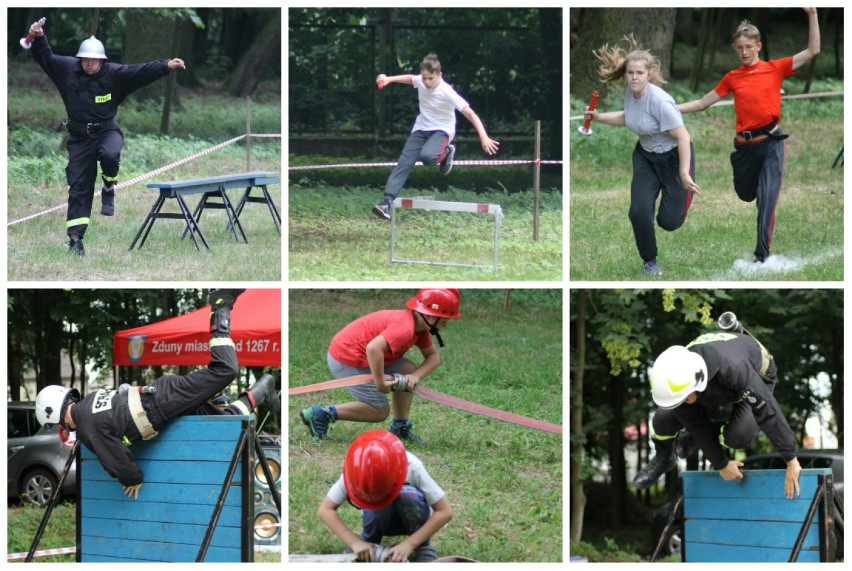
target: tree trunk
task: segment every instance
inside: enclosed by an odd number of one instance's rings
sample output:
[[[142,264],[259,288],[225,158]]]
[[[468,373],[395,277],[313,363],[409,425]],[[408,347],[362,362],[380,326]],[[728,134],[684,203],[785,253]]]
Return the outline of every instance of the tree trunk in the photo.
[[[262,29],[254,38],[249,48],[241,57],[224,83],[225,90],[231,95],[239,97],[249,96],[256,90],[265,67],[270,60],[276,59],[276,52],[280,54],[281,40],[281,23],[280,12],[273,12],[266,18]]]
[[[36,345],[37,375],[37,391],[50,384],[61,384],[62,380],[61,375],[62,330],[62,324],[51,317],[49,310],[51,303],[48,298],[52,295],[50,290],[34,290],[32,314],[38,318],[33,321],[40,337]]]
[[[125,64],[144,63],[165,58],[170,58],[170,51],[174,37],[175,19],[155,16],[148,12],[131,10],[126,13],[126,19],[123,60]],[[138,101],[154,100],[159,101],[165,93],[167,82],[155,81],[155,82],[134,92],[132,96]]]
[[[570,51],[571,95],[584,101],[588,100],[595,89],[601,91],[601,96],[608,88],[601,81],[597,73],[599,62],[591,52],[600,48],[607,43],[611,45],[621,40],[623,36],[632,33],[641,46],[660,58],[663,77],[670,78],[671,54],[676,18],[676,9],[670,8],[635,9],[610,8],[602,9],[597,8],[577,10],[581,23],[578,29],[572,28],[572,34],[576,34],[576,44]],[[623,84],[616,88],[623,92]]]
[[[610,449],[609,456],[611,468],[611,485],[612,501],[611,524],[613,529],[618,529],[622,527],[626,513],[626,498],[627,494],[626,479],[626,470],[624,450],[624,417],[623,413],[625,388],[624,383],[624,372],[613,378],[611,388],[612,420],[609,426],[610,440]]]
[[[23,382],[23,336],[24,326],[22,322],[23,308],[23,290],[9,290],[10,301],[14,298],[14,307],[8,311],[8,325],[9,333],[7,341],[8,353],[8,374],[7,381],[9,388],[8,398],[13,401],[21,400],[21,386]]]
[[[582,476],[584,449],[583,420],[582,416],[583,402],[583,388],[586,351],[586,290],[581,289],[576,292],[577,315],[575,332],[576,346],[576,359],[570,394],[570,404],[571,408],[570,419],[570,503],[571,507],[570,524],[570,541],[575,543],[581,541],[583,528],[583,517],[586,501]]]

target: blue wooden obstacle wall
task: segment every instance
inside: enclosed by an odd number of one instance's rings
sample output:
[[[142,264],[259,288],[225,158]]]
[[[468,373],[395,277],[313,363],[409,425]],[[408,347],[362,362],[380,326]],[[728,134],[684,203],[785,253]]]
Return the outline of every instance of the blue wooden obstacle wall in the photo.
[[[807,514],[821,476],[831,476],[831,469],[802,469],[799,480],[801,495],[789,501],[784,494],[785,470],[759,470],[743,471],[744,481],[723,481],[716,471],[709,472],[691,471],[682,473],[684,502],[684,562],[787,562]],[[820,509],[816,511],[796,562],[820,562],[820,539],[819,525]]]
[[[237,562],[253,560],[253,512],[254,472],[251,460],[254,448],[253,420],[246,416],[185,416],[172,422],[152,440],[134,442],[129,448],[145,476],[137,501],[124,497],[122,485],[108,474],[91,451],[82,445],[78,456],[77,561],[124,562],[146,561],[195,562],[216,505],[242,430],[247,430],[249,435],[204,562]]]

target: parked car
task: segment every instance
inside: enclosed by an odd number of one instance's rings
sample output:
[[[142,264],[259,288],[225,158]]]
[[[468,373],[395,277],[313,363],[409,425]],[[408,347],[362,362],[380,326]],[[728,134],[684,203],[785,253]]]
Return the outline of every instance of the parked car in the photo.
[[[8,402],[7,407],[7,471],[8,477],[7,494],[9,499],[16,498],[42,506],[47,504],[55,490],[61,474],[72,449],[61,442],[58,433],[58,425],[47,428],[40,426],[35,416],[35,406],[33,402]],[[71,467],[61,490],[61,497],[76,495],[76,461]]]
[[[842,502],[844,486],[844,465],[842,449],[800,449],[797,454],[802,469],[819,468],[831,468],[834,479],[835,488]],[[682,504],[667,534],[660,553],[660,557],[675,553],[680,553],[683,540],[683,509]],[[756,455],[743,460],[743,470],[768,469],[786,469],[786,464],[778,453],[774,453]],[[671,514],[675,502],[668,502],[657,510],[652,521],[651,532],[651,553],[655,550],[659,540]],[[838,534],[836,558],[843,559],[843,546],[842,535]],[[843,529],[843,519],[834,507],[836,524],[835,529],[839,531]]]

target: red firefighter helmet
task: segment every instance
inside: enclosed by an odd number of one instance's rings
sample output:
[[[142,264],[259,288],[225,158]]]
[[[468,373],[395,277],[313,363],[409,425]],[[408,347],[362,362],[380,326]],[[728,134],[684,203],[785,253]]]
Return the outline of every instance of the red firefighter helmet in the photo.
[[[351,444],[344,461],[343,474],[345,487],[349,498],[360,509],[377,510],[387,506],[397,497],[407,477],[408,467],[407,455],[404,446],[398,437],[384,430],[375,429],[362,433]]]
[[[405,303],[407,307],[425,315],[449,319],[457,319],[461,318],[459,306],[460,306],[460,291],[457,289],[445,288],[435,288],[431,289],[421,289],[416,296]]]

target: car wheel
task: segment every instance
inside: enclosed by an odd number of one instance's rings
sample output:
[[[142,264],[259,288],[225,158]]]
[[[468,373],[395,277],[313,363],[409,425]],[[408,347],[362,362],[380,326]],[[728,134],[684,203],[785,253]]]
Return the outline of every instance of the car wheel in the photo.
[[[45,506],[49,501],[57,485],[57,479],[53,473],[44,469],[37,469],[28,473],[21,485],[20,494],[22,500],[40,506]]]

